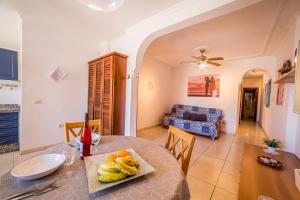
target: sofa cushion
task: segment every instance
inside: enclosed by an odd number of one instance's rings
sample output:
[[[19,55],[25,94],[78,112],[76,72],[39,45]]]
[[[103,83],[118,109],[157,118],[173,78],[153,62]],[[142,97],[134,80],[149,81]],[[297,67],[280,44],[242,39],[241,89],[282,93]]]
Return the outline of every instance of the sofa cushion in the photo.
[[[191,119],[190,120],[194,121],[207,122],[207,116],[205,114],[201,114],[193,113],[191,115]]]
[[[179,104],[175,104],[172,108],[172,113],[178,118],[182,119],[183,117],[183,113],[186,112],[201,114],[203,114],[207,115],[207,122],[214,123],[215,123],[223,118],[222,111],[222,110],[214,108],[209,108],[193,106]]]
[[[184,112],[183,115],[183,119],[187,120],[191,120],[191,118],[192,114],[189,112]]]
[[[188,123],[184,123],[184,129],[186,130],[190,130],[190,125],[192,124]]]

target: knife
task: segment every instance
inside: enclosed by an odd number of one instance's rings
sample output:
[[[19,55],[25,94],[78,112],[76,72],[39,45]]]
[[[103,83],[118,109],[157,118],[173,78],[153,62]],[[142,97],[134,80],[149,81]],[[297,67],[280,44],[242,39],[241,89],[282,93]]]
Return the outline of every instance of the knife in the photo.
[[[55,185],[56,181],[54,181],[50,182],[51,183],[44,185],[46,186],[41,187],[37,187],[24,192],[19,193],[11,196],[4,199],[2,200],[10,200],[20,196],[23,195],[30,193],[31,193],[43,190],[47,188],[49,188],[54,185]]]
[[[25,194],[15,198],[11,199],[12,200],[20,200],[25,199],[32,196],[37,196],[48,192],[58,188],[59,186],[60,188],[60,185],[57,185],[47,188],[37,191],[30,193]]]

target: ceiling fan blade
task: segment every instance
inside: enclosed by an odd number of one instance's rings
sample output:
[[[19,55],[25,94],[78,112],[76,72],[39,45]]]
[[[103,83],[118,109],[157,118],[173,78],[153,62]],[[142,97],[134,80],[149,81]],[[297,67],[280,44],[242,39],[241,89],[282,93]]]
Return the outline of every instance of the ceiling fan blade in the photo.
[[[217,67],[221,66],[221,64],[213,62],[208,61],[207,64],[209,64],[213,65]]]
[[[199,56],[191,56],[191,58],[193,58],[197,60],[199,60]]]
[[[180,64],[184,64],[193,63],[197,63],[197,61],[182,61],[184,62],[180,62]]]
[[[208,61],[215,61],[220,60],[224,60],[224,58],[222,57],[216,57],[212,58],[208,58]]]

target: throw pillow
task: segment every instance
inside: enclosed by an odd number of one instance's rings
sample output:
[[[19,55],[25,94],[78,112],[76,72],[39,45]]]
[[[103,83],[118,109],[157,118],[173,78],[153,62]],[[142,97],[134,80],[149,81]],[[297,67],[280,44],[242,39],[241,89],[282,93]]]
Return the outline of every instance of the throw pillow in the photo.
[[[191,114],[191,120],[194,121],[207,122],[207,116],[204,114],[198,114],[195,113]]]
[[[183,119],[187,120],[191,120],[191,113],[189,112],[184,112],[183,115]]]

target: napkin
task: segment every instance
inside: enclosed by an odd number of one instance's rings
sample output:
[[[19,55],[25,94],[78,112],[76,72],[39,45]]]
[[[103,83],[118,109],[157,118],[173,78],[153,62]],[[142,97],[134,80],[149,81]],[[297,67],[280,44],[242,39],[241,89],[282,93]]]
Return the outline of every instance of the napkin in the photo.
[[[93,133],[92,134],[92,144],[93,144],[97,143],[98,139],[100,141],[101,138],[99,134]],[[76,137],[74,141],[74,145],[78,150],[80,147],[80,138],[78,137],[77,138]]]

